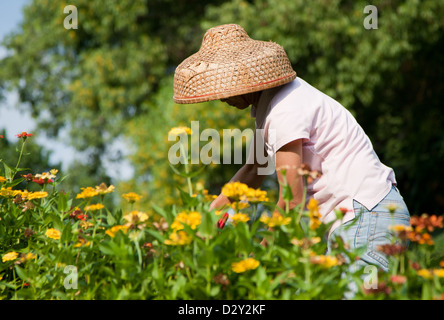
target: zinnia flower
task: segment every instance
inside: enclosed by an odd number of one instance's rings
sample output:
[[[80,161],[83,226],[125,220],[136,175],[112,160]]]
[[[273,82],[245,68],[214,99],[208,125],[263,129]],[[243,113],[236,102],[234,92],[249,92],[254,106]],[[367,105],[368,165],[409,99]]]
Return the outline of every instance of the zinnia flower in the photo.
[[[267,195],[266,191],[258,189],[250,188],[245,184],[240,182],[234,181],[236,182],[230,182],[224,185],[221,190],[222,194],[229,198],[233,199],[235,201],[240,201],[257,202],[268,201]]]
[[[81,188],[82,192],[78,194],[77,193],[76,199],[90,199],[93,197],[98,195],[100,193],[95,189],[91,187],[86,187],[88,188]]]
[[[320,242],[322,238],[318,237],[313,237],[311,238],[304,238],[300,240],[296,238],[293,238],[291,241],[292,244],[300,247],[305,250],[310,248],[311,246]]]
[[[330,268],[339,264],[339,261],[337,257],[325,255],[314,255],[310,257],[310,263],[314,264],[318,264],[325,268]]]
[[[122,197],[131,203],[133,203],[140,200],[142,197],[142,196],[137,194],[133,192],[128,192],[130,193],[123,194]]]
[[[188,134],[192,134],[192,132],[190,128],[185,126],[178,126],[180,127],[175,127],[171,129],[170,130],[168,134],[169,135],[173,135]]]
[[[192,242],[192,237],[188,235],[185,231],[179,231],[177,232],[175,231],[170,234],[169,239],[167,239],[163,242],[167,245],[186,245]]]
[[[242,273],[247,271],[256,269],[259,265],[260,264],[259,261],[253,258],[248,258],[239,262],[233,262],[231,266],[233,271],[237,273]]]
[[[40,199],[47,197],[48,197],[48,193],[44,191],[36,191],[38,192],[33,192],[27,193],[26,198],[27,200]]]
[[[407,278],[405,276],[401,275],[392,275],[390,278],[391,282],[395,284],[404,284],[407,280]]]
[[[430,216],[424,213],[420,217],[414,216],[412,216],[410,221],[412,226],[413,226],[417,227],[415,228],[418,232],[424,230],[422,229],[426,229],[430,232],[433,232],[435,228],[443,228],[443,221],[444,217],[442,216],[438,216],[434,215]]]
[[[240,222],[242,222],[244,223],[250,220],[250,217],[249,219],[248,215],[241,213],[237,213],[233,215],[232,214],[231,218],[233,222],[234,226],[235,225]]]
[[[113,192],[115,188],[113,185],[111,185],[108,187],[105,183],[101,183],[100,185],[95,187],[96,191],[101,195],[107,194]]]
[[[310,198],[308,205],[307,203],[307,208],[309,211],[309,215],[310,221],[309,226],[311,230],[316,230],[321,224],[321,219],[320,221],[321,216],[319,211],[318,202],[318,201],[312,198]]]
[[[107,234],[111,237],[114,238],[117,233],[117,232],[121,231],[125,233],[127,232],[128,228],[127,226],[121,225],[116,225],[118,226],[113,226],[113,227],[106,231],[104,232]]]
[[[430,270],[426,269],[421,269],[417,270],[417,275],[423,278],[427,279],[431,279],[433,278],[433,274]]]
[[[15,135],[19,138],[23,138],[25,140],[28,138],[26,137],[30,137],[34,135],[26,132],[22,132],[22,133]]]
[[[40,174],[36,174],[34,177],[37,179],[49,180],[52,179],[56,178],[56,175],[52,173],[51,172],[57,173],[59,171],[54,169],[49,172],[44,172]]]
[[[13,251],[14,252],[10,252],[4,255],[3,254],[2,261],[3,262],[12,261],[16,259],[18,257],[18,253]]]
[[[20,260],[23,263],[34,259],[37,256],[34,253],[30,252],[28,253],[22,254]]]
[[[201,214],[198,212],[192,212],[188,213],[184,212],[181,212],[176,216],[174,221],[171,225],[171,228],[177,231],[177,230],[181,230],[184,228],[182,224],[185,224],[189,226],[194,230],[201,222]]]
[[[264,215],[261,216],[260,221],[267,225],[267,226],[273,228],[271,227],[279,226],[288,225],[292,219],[289,217],[284,218],[279,212],[274,212],[271,217]]]
[[[134,225],[140,222],[143,222],[147,220],[148,219],[148,215],[146,213],[138,211],[131,211],[130,213],[122,217],[128,222],[126,225],[127,226]]]
[[[73,246],[76,248],[78,248],[84,246],[89,246],[90,244],[90,242],[85,240],[84,238],[79,238],[79,242],[78,242]]]
[[[105,206],[103,204],[97,203],[99,204],[93,204],[89,205],[84,208],[85,211],[97,211],[104,208]]]
[[[53,228],[49,228],[45,233],[46,236],[52,239],[59,240],[61,236],[61,232],[58,230]]]

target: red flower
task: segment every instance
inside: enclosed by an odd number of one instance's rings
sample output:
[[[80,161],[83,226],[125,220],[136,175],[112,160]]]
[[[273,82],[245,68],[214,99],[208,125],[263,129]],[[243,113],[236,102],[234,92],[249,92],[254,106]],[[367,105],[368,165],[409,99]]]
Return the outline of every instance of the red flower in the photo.
[[[79,214],[75,217],[79,220],[85,221],[88,216],[85,214]]]
[[[395,284],[404,284],[407,280],[407,278],[405,276],[401,275],[392,275],[390,278],[391,282]]]
[[[0,138],[4,138],[4,136],[2,135],[0,135]]]
[[[32,135],[34,134],[28,133],[24,131],[24,132],[21,133],[16,135],[18,138],[23,138],[24,140],[28,137],[34,136]]]
[[[33,179],[32,181],[40,185],[51,183],[54,181],[51,179],[45,179],[39,178],[37,179]]]
[[[31,172],[30,174],[29,172],[29,174],[23,175],[21,176],[28,182],[29,182],[33,181],[34,177]]]
[[[218,222],[218,226],[221,230],[225,225],[225,224],[229,217],[229,214],[228,213],[224,213],[221,219],[220,218]]]

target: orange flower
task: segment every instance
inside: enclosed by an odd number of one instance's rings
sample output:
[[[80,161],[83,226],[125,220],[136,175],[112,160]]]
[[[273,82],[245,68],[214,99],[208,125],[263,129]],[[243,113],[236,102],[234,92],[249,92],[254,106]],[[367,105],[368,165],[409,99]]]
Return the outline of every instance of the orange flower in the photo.
[[[439,217],[435,215],[429,216],[430,215],[423,213],[420,217],[416,216],[412,216],[410,221],[412,226],[416,227],[417,231],[420,231],[427,228],[428,232],[433,232],[435,228],[443,228],[443,221],[444,217],[443,216],[439,216]]]
[[[16,135],[18,138],[23,138],[25,141],[27,137],[30,137],[34,135],[29,133],[28,133],[24,131],[24,132],[21,133]]]

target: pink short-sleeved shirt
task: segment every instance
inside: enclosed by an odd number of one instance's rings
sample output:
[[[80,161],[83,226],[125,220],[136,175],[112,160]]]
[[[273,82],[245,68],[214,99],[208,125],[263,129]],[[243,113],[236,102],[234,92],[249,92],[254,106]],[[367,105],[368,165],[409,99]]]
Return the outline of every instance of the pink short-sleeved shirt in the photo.
[[[263,91],[256,107],[252,107],[251,115],[256,118],[255,125],[257,129],[263,129],[263,137],[268,156],[274,159],[276,153],[281,147],[294,140],[303,139],[303,163],[309,164],[313,170],[319,170],[323,175],[307,186],[308,200],[311,196],[319,202],[320,212],[325,222],[329,222],[337,219],[333,209],[343,207],[349,210],[342,220],[343,223],[354,218],[353,207],[353,199],[370,209],[377,205],[396,183],[395,176],[393,170],[381,163],[373,148],[371,141],[349,111],[339,103],[298,77],[294,81],[282,86]],[[341,222],[337,221],[330,230],[331,233]]]

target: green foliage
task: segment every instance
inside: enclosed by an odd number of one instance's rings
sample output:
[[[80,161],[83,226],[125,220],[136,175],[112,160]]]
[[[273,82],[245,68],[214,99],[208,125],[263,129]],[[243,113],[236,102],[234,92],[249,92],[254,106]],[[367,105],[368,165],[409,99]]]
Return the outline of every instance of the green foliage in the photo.
[[[87,219],[71,209],[75,203],[79,211],[96,202],[97,194],[79,200],[75,195],[58,191],[57,179],[51,188],[46,189],[47,194],[32,198],[37,193],[12,193],[8,188],[16,181],[14,173],[12,179],[0,180],[0,252],[2,259],[0,263],[0,298],[5,299],[109,300],[124,299],[234,299],[323,299],[336,300],[346,297],[353,299],[425,299],[442,298],[444,281],[444,269],[431,259],[435,251],[432,244],[412,243],[409,251],[390,255],[392,266],[390,273],[381,273],[373,279],[378,286],[371,290],[365,289],[368,273],[361,268],[350,268],[360,253],[348,251],[338,238],[329,255],[325,255],[326,244],[319,240],[330,226],[308,227],[311,215],[297,207],[274,216],[277,222],[272,226],[263,218],[245,221],[234,217],[224,226],[215,223],[222,217],[208,207],[210,203],[203,191],[193,196],[193,189],[170,209],[163,209],[155,204],[151,207],[159,216],[144,216],[144,212],[102,209],[88,213]],[[258,204],[250,200],[249,207],[236,210],[244,217],[256,214]],[[274,203],[262,202],[266,215],[275,210]],[[350,296],[349,292],[354,282],[356,291]],[[190,171],[179,171],[180,175],[189,176]],[[266,246],[260,243],[264,238],[268,241]],[[101,195],[101,202],[109,195]],[[309,210],[318,210],[315,205]]]
[[[442,128],[441,106],[443,87],[443,24],[444,4],[435,0],[382,0],[371,2],[378,8],[378,29],[368,30],[364,28],[366,1],[321,0],[308,2],[300,0],[212,1],[179,1],[167,0],[107,1],[106,6],[100,1],[77,0],[70,2],[79,10],[79,28],[68,30],[63,27],[65,1],[52,1],[33,1],[25,8],[23,24],[4,40],[4,44],[11,54],[0,61],[0,89],[17,89],[22,101],[27,102],[41,129],[55,137],[62,128],[70,130],[71,144],[84,155],[84,163],[73,166],[69,175],[77,180],[69,188],[101,181],[111,182],[102,163],[116,137],[123,135],[131,142],[132,159],[136,172],[134,179],[122,185],[122,190],[138,190],[152,200],[170,204],[177,194],[173,183],[182,181],[173,176],[166,159],[168,144],[165,138],[169,129],[180,124],[189,126],[192,120],[199,120],[202,128],[251,128],[253,124],[246,111],[242,113],[218,102],[205,103],[187,106],[172,103],[172,72],[181,61],[198,50],[205,30],[221,23],[241,24],[253,39],[275,41],[284,47],[298,75],[340,102],[354,114],[371,139],[377,153],[385,164],[394,168],[400,189],[412,213],[428,212],[441,214],[444,207],[444,196],[440,187],[443,171],[437,170],[444,158],[443,133],[435,128]],[[215,193],[234,173],[239,165],[212,165],[205,169],[200,182]],[[271,176],[265,186],[276,187],[275,182]]]

